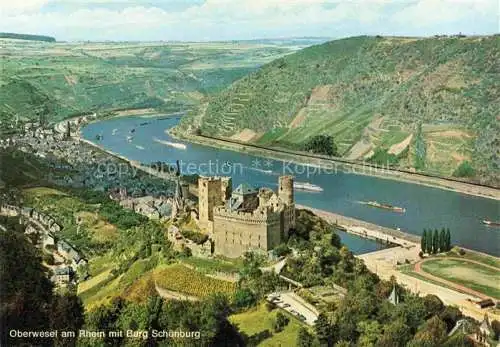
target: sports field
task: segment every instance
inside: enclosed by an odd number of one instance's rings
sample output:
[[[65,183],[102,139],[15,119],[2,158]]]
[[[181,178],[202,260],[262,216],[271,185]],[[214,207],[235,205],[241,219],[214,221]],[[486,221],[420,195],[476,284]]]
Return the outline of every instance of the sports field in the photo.
[[[429,259],[417,264],[416,271],[425,276],[431,275],[433,277],[452,283],[461,291],[466,291],[473,295],[482,294],[493,298],[500,299],[500,269],[494,266],[470,260],[454,258],[436,258]]]

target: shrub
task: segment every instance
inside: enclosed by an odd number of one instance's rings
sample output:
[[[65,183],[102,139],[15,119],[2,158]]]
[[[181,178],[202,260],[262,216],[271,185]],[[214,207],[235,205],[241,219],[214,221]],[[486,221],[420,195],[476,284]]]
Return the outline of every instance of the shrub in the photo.
[[[278,257],[285,256],[291,253],[291,249],[285,244],[279,244],[273,251],[274,255]]]
[[[236,308],[247,308],[252,306],[256,304],[256,297],[255,295],[251,290],[247,288],[242,288],[244,289],[238,289],[235,293],[233,299],[233,303]]]
[[[279,332],[283,330],[285,326],[289,323],[289,318],[284,315],[283,313],[279,312],[277,312],[276,319],[274,326],[274,328],[275,332]]]
[[[455,170],[453,173],[454,178],[455,177],[472,177],[475,175],[475,171],[470,162],[468,161],[463,161]]]
[[[337,147],[334,141],[332,136],[328,135],[318,135],[314,136],[305,143],[303,147],[304,150],[307,151],[319,154],[323,154],[331,156],[337,156],[338,152]]]
[[[272,302],[266,301],[266,304],[265,305],[268,312],[269,312],[275,309],[276,308],[276,304],[275,304]]]
[[[198,232],[190,230],[181,230],[181,232],[182,236],[196,243],[197,244],[201,244],[205,243],[208,239],[208,235]]]

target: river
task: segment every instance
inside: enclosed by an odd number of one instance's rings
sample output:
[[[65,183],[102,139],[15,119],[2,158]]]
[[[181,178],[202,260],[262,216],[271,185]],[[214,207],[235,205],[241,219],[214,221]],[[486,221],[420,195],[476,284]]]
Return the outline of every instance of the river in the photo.
[[[197,172],[207,175],[224,175],[229,173],[233,178],[233,186],[245,182],[257,187],[262,186],[277,188],[278,176],[282,173],[295,175],[295,181],[306,182],[323,187],[323,192],[309,192],[296,190],[295,200],[301,204],[355,218],[391,228],[399,228],[403,231],[418,235],[422,233],[423,229],[447,228],[451,230],[452,242],[457,245],[498,256],[500,255],[500,228],[483,225],[480,221],[487,219],[495,221],[500,219],[500,201],[478,197],[436,188],[364,175],[340,172],[334,173],[319,172],[315,168],[302,166],[291,165],[283,162],[201,145],[183,142],[185,149],[171,146],[164,142],[180,143],[164,132],[178,123],[179,118],[150,117],[119,117],[88,124],[82,130],[83,137],[98,144],[107,149],[131,159],[146,163],[159,161],[173,163],[177,160],[181,160],[181,170],[185,173]],[[342,240],[355,253],[365,253],[382,247],[372,241],[362,239],[341,233]],[[399,213],[372,207],[359,203],[363,201],[375,201],[405,208],[406,213]],[[102,135],[102,139],[98,142],[95,135]]]

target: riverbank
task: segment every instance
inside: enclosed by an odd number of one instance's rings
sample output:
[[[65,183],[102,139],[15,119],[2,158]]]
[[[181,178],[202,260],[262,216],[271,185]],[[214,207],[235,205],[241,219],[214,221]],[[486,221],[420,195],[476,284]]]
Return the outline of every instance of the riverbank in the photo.
[[[403,231],[387,228],[371,223],[348,217],[334,213],[302,205],[296,204],[296,208],[308,210],[332,224],[336,225],[346,232],[364,238],[374,240],[380,243],[398,245],[407,248],[420,247],[420,236],[403,232]]]
[[[192,135],[182,134],[167,129],[165,132],[174,138],[185,140],[194,143],[207,146],[278,160],[286,161],[298,165],[312,165],[311,170],[317,170],[321,169],[325,172],[330,172],[334,173],[340,171],[360,175],[364,175],[422,185],[495,200],[500,201],[500,189],[445,178],[430,176],[423,174],[378,167],[364,163],[351,162],[347,160],[340,160],[328,158],[280,149],[273,149],[245,143],[241,143],[234,140]]]

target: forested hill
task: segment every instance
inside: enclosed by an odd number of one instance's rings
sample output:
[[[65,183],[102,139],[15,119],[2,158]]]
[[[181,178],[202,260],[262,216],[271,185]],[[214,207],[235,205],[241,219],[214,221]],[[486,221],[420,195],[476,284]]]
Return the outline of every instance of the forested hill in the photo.
[[[460,35],[453,37],[412,38],[382,37],[357,37],[338,40],[307,48],[267,64],[257,71],[234,83],[227,89],[211,98],[205,110],[191,115],[181,126],[185,131],[189,128],[206,135],[214,135],[263,144],[303,150],[314,135],[330,135],[337,147],[338,155],[351,159],[366,160],[448,176],[452,175],[498,185],[500,134],[498,112],[500,108],[500,36],[466,37]]]
[[[53,37],[41,35],[24,34],[14,33],[10,33],[0,32],[0,40],[1,38],[8,39],[15,39],[24,40],[35,41],[54,42],[57,40]]]

